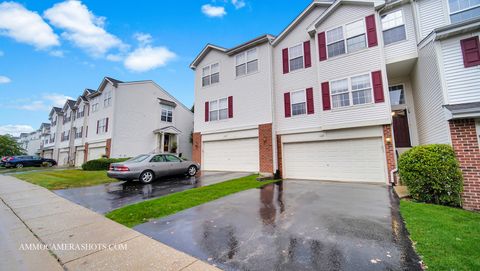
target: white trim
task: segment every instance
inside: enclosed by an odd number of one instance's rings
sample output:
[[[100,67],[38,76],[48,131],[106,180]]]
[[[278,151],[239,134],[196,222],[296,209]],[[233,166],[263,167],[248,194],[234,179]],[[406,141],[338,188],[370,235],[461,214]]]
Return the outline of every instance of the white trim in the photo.
[[[327,61],[331,59],[335,59],[335,58],[344,56],[345,55],[351,55],[351,54],[363,51],[369,48],[368,43],[368,41],[365,17],[359,17],[346,23],[329,28],[324,30],[325,34],[326,51],[327,55]],[[354,38],[363,35],[365,36],[365,47],[351,52],[348,49],[346,26],[353,23],[357,22],[359,21],[363,21],[364,28],[364,32],[363,34],[352,37],[350,38]],[[340,41],[340,40],[333,42],[329,43],[328,40],[328,32],[340,27],[342,28],[343,41],[345,50],[346,51],[342,54],[341,54],[333,56],[329,56],[328,50],[328,46],[334,43],[336,43]]]
[[[395,10],[392,10],[386,13],[380,15],[380,21],[382,36],[382,42],[384,47],[386,47],[402,42],[408,41],[406,23],[405,13],[402,6],[399,8]],[[384,32],[395,28],[401,27],[402,26],[403,26],[405,33],[405,39],[404,39],[389,43],[390,44],[385,44],[384,36]],[[402,24],[397,26],[385,29],[383,28],[383,24],[382,17],[383,17],[396,12],[400,12],[399,11],[401,12],[402,20]]]
[[[306,89],[298,89],[300,90],[295,90],[290,92],[290,103],[291,117],[297,117],[307,115],[307,102],[306,93]],[[304,98],[303,102],[305,105],[305,113],[301,114],[294,115],[293,112],[292,94],[295,93],[301,92],[303,91],[304,93]],[[300,104],[299,102],[298,104]]]
[[[226,97],[224,97],[213,100],[208,101],[209,107],[209,115],[208,122],[215,121],[213,122],[219,121],[228,120],[229,107],[228,102],[228,96]],[[220,110],[224,110],[225,109],[227,110],[227,117],[223,119],[220,118]],[[210,113],[214,111],[217,111],[217,118],[216,120],[212,120],[210,116]],[[221,108],[220,107],[220,100],[224,100],[225,98],[226,102],[226,108]],[[217,102],[217,108],[216,110],[212,110],[211,103],[213,102]]]
[[[473,9],[480,8],[480,4],[474,5],[467,8],[462,9],[454,12],[451,12],[450,7],[450,3],[449,5],[450,0],[446,0],[447,14],[449,24],[452,24],[451,17],[453,15],[468,11]],[[462,20],[454,23],[460,23],[458,22],[466,21],[474,18],[468,18],[470,19]]]
[[[248,49],[237,54],[233,56],[235,65],[234,66],[234,71],[235,79],[240,78],[254,74],[259,72],[260,70],[259,52],[258,47],[255,47]],[[248,69],[248,63],[255,61],[256,60],[257,62],[257,70],[254,72],[249,72]],[[245,74],[241,75],[237,75],[237,67],[242,65],[245,65]],[[248,52],[255,50],[256,54],[256,58],[254,60],[248,61]],[[244,63],[238,64],[237,61],[237,57],[241,55],[244,55],[245,59]]]
[[[215,62],[202,66],[201,69],[201,87],[204,88],[220,83],[220,62],[218,61],[219,62]],[[218,82],[212,83],[211,80],[213,74],[212,73],[212,66],[214,65],[218,65],[218,78],[219,76]],[[203,83],[203,79],[206,77],[209,77],[209,83],[208,85],[204,85]],[[205,68],[209,68],[209,74],[204,76],[203,71]],[[214,74],[216,74],[215,72]]]
[[[288,64],[289,70],[288,68],[289,73],[298,71],[306,69],[305,68],[305,58],[304,45],[303,47],[304,42],[299,42],[301,43],[297,43],[291,46],[287,47],[288,53]],[[298,46],[300,46],[302,50],[302,55],[303,67],[301,68],[296,69],[292,71],[290,65],[290,61],[292,58],[291,59],[290,49]],[[295,57],[298,58],[300,57]]]
[[[375,103],[374,100],[375,99],[374,95],[373,86],[372,75],[372,71],[367,71],[369,72],[364,72],[357,74],[347,76],[349,77],[345,77],[334,79],[332,79],[328,81],[329,85],[329,94],[331,107],[331,111],[337,111],[343,109],[361,106],[370,105]],[[364,75],[368,75],[369,77],[371,93],[371,101],[370,103],[366,103],[354,105],[353,102],[353,94],[352,96],[353,90],[352,92],[351,78],[354,77],[362,76]],[[348,85],[349,102],[349,106],[334,107],[333,104],[332,93],[331,82],[333,81],[337,81],[344,80],[347,79]],[[382,79],[382,85],[383,83],[383,78]],[[355,90],[358,91],[360,90]],[[333,94],[336,95],[338,94]],[[382,76],[383,77],[383,73]]]

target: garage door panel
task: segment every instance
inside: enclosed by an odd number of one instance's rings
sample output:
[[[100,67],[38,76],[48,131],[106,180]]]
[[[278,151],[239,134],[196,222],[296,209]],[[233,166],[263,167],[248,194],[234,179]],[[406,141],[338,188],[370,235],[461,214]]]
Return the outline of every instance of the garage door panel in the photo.
[[[285,177],[290,178],[323,180],[344,181],[386,182],[385,169],[385,159],[382,142],[381,138],[367,138],[365,139],[358,139],[331,141],[292,143],[284,144],[284,157]]]
[[[105,147],[99,147],[95,148],[90,148],[88,152],[88,160],[93,160],[102,158],[102,154],[103,156],[105,153]]]
[[[68,152],[60,152],[59,157],[59,161],[56,162],[61,166],[69,164],[68,163]]]
[[[79,150],[76,152],[75,165],[76,167],[80,167],[83,163],[84,159],[84,152],[83,150]]]
[[[258,172],[259,168],[259,151],[258,138],[251,138],[247,139],[241,139],[221,141],[214,141],[204,142],[203,149],[203,169],[208,170],[231,171],[237,171]]]

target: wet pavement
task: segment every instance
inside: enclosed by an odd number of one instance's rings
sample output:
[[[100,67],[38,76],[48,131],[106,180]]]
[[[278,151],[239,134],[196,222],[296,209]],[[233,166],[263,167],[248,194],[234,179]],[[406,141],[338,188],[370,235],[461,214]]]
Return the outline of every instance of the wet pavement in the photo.
[[[399,214],[398,201],[388,187],[379,185],[286,180],[282,183],[268,185],[261,189],[253,189],[222,198],[187,210],[168,217],[136,226],[134,229],[161,242],[215,265],[225,270],[421,270],[418,257],[414,252]]]
[[[118,182],[94,186],[59,190],[52,191],[62,197],[96,212],[103,214],[126,205],[158,197],[164,196],[169,194],[194,188],[213,184],[249,175],[251,173],[233,172],[200,172],[197,176],[193,177],[179,176],[157,180],[149,184],[143,184],[139,182]]]

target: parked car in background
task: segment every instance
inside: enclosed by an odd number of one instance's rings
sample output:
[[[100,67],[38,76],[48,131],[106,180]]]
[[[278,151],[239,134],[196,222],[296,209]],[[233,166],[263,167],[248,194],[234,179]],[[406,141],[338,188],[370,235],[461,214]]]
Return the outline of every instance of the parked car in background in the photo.
[[[45,165],[46,166],[51,167],[57,165],[56,161],[52,159],[48,159],[37,156],[31,156],[24,155],[20,156],[12,156],[7,159],[5,163],[5,167],[8,168],[16,167],[17,168],[22,168],[27,166],[38,167]]]
[[[130,180],[138,180],[144,183],[149,183],[157,178],[166,176],[186,174],[193,177],[200,169],[200,164],[192,161],[184,160],[172,154],[144,154],[120,163],[112,163],[107,174],[109,177],[127,181]]]
[[[4,167],[6,162],[9,157],[10,156],[4,156],[0,158],[0,167]]]

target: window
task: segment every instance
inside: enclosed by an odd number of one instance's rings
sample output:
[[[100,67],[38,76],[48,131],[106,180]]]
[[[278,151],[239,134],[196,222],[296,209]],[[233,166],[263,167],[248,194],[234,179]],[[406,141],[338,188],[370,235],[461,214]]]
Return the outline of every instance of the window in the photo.
[[[306,114],[306,97],[305,90],[301,90],[299,91],[291,92],[291,100],[292,114],[293,116]]]
[[[384,44],[387,45],[396,42],[401,41],[406,39],[406,34],[404,22],[403,17],[402,10],[399,10],[382,16],[381,18],[383,33]]]
[[[346,53],[345,46],[344,38],[343,33],[343,27],[340,26],[327,32],[327,49],[328,57],[332,57]]]
[[[480,17],[480,0],[449,0],[450,18],[452,23],[454,23],[466,20],[477,17]]]
[[[389,91],[390,101],[392,106],[397,105],[405,104],[405,100],[404,93],[403,85],[394,85],[396,86],[391,86],[389,87]]]
[[[215,63],[215,64],[210,65],[203,68],[202,71],[202,85],[203,87],[206,86],[220,82],[219,81],[219,63]]]
[[[225,98],[209,102],[209,120],[212,121],[227,119],[228,117],[228,99],[226,98]]]
[[[346,25],[347,50],[349,53],[357,51],[366,48],[366,40],[365,27],[365,23],[363,19],[354,22]]]
[[[93,112],[97,112],[99,108],[98,109],[99,104],[98,102],[98,98],[94,98],[91,102],[92,106],[91,104],[91,111]]]
[[[171,106],[166,105],[162,105],[161,116],[161,121],[168,122],[170,122],[171,123],[173,119],[173,107]]]
[[[111,104],[112,96],[112,92],[110,91],[108,91],[104,93],[104,106],[105,108],[110,106]]]
[[[165,160],[168,162],[181,162],[181,160],[177,157],[173,155],[163,155],[165,156]]]
[[[164,155],[157,155],[153,157],[150,161],[151,162],[165,162],[165,160]],[[144,160],[146,158],[143,158],[140,162]]]
[[[349,78],[333,81],[330,82],[330,93],[332,100],[332,107],[337,108],[344,107],[352,105],[356,105],[372,103],[373,98],[372,89],[372,85],[371,81],[370,74],[362,74],[364,75],[354,76]]]
[[[81,127],[76,129],[75,136],[76,140],[78,138],[82,138],[83,130],[83,126]]]
[[[304,59],[303,44],[300,44],[289,48],[289,63],[290,71],[292,71],[305,68],[304,67]]]
[[[99,120],[98,127],[98,134],[106,133],[107,123],[107,118],[102,118],[104,119]]]
[[[257,50],[258,49],[254,48],[245,52],[239,53],[241,54],[236,55],[235,59],[236,63],[236,75],[237,77],[253,73],[258,71],[258,61]]]

